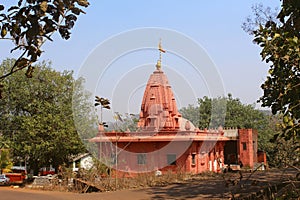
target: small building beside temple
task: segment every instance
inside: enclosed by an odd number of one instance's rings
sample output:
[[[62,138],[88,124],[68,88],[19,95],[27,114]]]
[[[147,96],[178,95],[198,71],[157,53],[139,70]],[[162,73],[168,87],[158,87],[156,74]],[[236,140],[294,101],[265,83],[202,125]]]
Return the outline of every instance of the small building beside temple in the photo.
[[[128,132],[106,132],[100,125],[98,135],[89,141],[97,144],[99,158],[108,165],[112,166],[115,170],[130,173],[140,173],[160,170],[163,173],[167,171],[179,172],[198,173],[210,171],[217,172],[222,171],[224,165],[238,164],[244,167],[253,168],[258,161],[257,150],[257,145],[258,133],[251,129],[224,129],[220,127],[217,129],[208,129],[200,130],[194,126],[191,122],[183,118],[179,112],[176,103],[173,92],[166,75],[161,68],[161,55],[155,67],[156,68],[150,76],[145,89],[143,99],[141,105],[140,116],[138,124],[138,130],[134,132],[126,131]],[[162,51],[161,46],[158,50]]]

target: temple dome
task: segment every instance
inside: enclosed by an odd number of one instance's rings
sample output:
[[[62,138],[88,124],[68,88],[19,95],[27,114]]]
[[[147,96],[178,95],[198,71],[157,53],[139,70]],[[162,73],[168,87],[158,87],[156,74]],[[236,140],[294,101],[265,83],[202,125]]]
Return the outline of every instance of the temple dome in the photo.
[[[167,77],[164,73],[161,68],[162,53],[166,52],[162,47],[160,42],[158,47],[159,53],[159,59],[156,65],[156,69],[150,76],[145,89],[143,98],[141,106],[140,117],[138,124],[138,127],[143,130],[158,131],[166,130],[195,131],[195,126],[191,122],[183,118],[178,111],[175,98]]]
[[[180,126],[179,129],[181,131],[195,131],[196,128],[192,122],[182,117],[181,117],[179,121]]]
[[[158,67],[150,76],[146,86],[142,102],[140,115],[140,119],[138,125],[139,127],[144,129],[163,130],[173,130],[180,129],[180,123],[181,115],[178,111],[175,98],[168,80],[166,76],[163,71]]]

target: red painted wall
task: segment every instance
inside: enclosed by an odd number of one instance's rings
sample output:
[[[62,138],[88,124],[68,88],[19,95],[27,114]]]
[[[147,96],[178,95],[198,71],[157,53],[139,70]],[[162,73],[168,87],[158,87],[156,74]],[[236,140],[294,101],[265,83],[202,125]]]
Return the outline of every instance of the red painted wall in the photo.
[[[252,130],[253,129],[239,129],[239,151],[238,149],[239,155],[239,159],[243,164],[243,166],[246,166],[252,168],[254,167],[254,163],[258,162],[257,161],[257,132]]]
[[[99,155],[102,154],[102,159],[107,165],[111,164],[113,168],[117,167],[117,170],[133,173],[138,173],[158,170],[165,171],[175,171],[173,172],[183,171],[194,174],[209,171],[220,172],[224,164],[224,148],[226,140],[216,141],[195,141],[191,140],[181,141],[154,141],[150,140],[146,141],[136,141],[130,142],[118,142],[117,146],[118,158],[118,163],[111,163],[112,159],[111,154],[115,154],[115,142],[101,143],[97,142],[99,151]],[[238,160],[242,162],[244,167],[254,168],[254,163],[258,162],[257,153],[257,132],[251,129],[239,129],[238,132],[237,148]],[[176,165],[168,165],[167,160],[168,154],[176,154]],[[146,163],[138,163],[138,154],[145,154]]]
[[[121,151],[118,155],[117,169],[123,171],[129,171],[129,173],[134,173],[146,171],[154,171],[158,169],[164,172],[171,171],[176,172],[183,171],[194,174],[209,171],[220,172],[224,159],[223,151],[224,147],[224,142],[205,142],[201,141],[197,142],[184,142],[179,142],[134,142],[130,143],[120,142],[118,144],[118,152]],[[103,143],[101,152],[105,161],[107,162],[111,162],[111,156],[110,154],[115,152],[115,144],[106,143],[108,144]],[[167,160],[167,154],[176,154],[176,165],[168,165]],[[137,154],[142,154],[146,153],[146,164],[138,164],[137,158]],[[115,163],[111,166],[114,168],[116,167]],[[167,146],[168,148],[164,150]]]

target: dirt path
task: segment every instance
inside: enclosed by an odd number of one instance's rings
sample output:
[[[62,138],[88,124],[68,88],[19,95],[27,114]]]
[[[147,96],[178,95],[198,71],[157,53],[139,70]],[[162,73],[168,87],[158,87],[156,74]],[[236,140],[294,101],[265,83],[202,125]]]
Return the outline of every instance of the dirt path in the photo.
[[[99,193],[95,193],[81,194],[64,192],[48,191],[43,191],[35,190],[20,188],[16,189],[7,187],[0,187],[0,200],[115,200],[113,199],[120,200],[118,199],[123,200],[122,199],[126,200],[139,199],[139,200],[146,199],[144,200],[149,199],[149,197],[147,193],[132,190],[128,190],[113,192]]]
[[[225,180],[219,176],[206,178],[208,177],[197,176],[187,182],[181,183],[176,183],[163,187],[154,187],[142,189],[128,190],[124,190],[113,192],[98,193],[80,194],[63,192],[34,190],[26,189],[22,188],[0,187],[0,200],[37,200],[41,199],[46,200],[112,200],[116,199],[121,200],[130,200],[134,199],[139,200],[150,200],[148,199],[156,200],[171,199],[179,200],[210,199],[227,199],[231,197],[230,192],[233,192],[242,195],[248,194],[255,191],[258,191],[269,184],[279,183],[288,179],[288,176],[295,176],[295,170],[289,170],[284,173],[278,170],[270,170],[272,171],[257,172],[249,178],[250,173],[243,173],[243,177],[241,182],[234,186],[235,180],[239,180],[240,176],[238,173],[234,174],[225,174]]]

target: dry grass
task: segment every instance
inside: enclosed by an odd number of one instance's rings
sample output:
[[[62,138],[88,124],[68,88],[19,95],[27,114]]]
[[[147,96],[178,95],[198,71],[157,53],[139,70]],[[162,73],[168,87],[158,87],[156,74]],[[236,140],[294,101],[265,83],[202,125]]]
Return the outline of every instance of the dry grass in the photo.
[[[38,189],[62,191],[68,191],[80,193],[85,192],[99,191],[94,188],[100,188],[101,191],[111,191],[129,189],[136,189],[158,187],[163,191],[166,185],[168,187],[175,183],[179,183],[181,185],[187,185],[201,183],[204,190],[203,182],[217,182],[221,183],[219,190],[224,192],[228,191],[232,199],[277,199],[281,200],[288,199],[299,199],[300,195],[300,171],[293,169],[293,173],[288,173],[284,170],[279,170],[243,172],[221,174],[211,173],[210,172],[194,175],[179,171],[175,173],[170,171],[164,173],[160,176],[155,176],[154,172],[137,174],[132,177],[126,176],[115,178],[113,172],[111,176],[101,176],[97,175],[97,171],[82,171],[79,179],[88,183],[89,187],[81,182],[76,182],[76,175],[72,173],[65,173],[62,179],[53,179],[52,184]],[[291,169],[290,167],[287,171]]]

